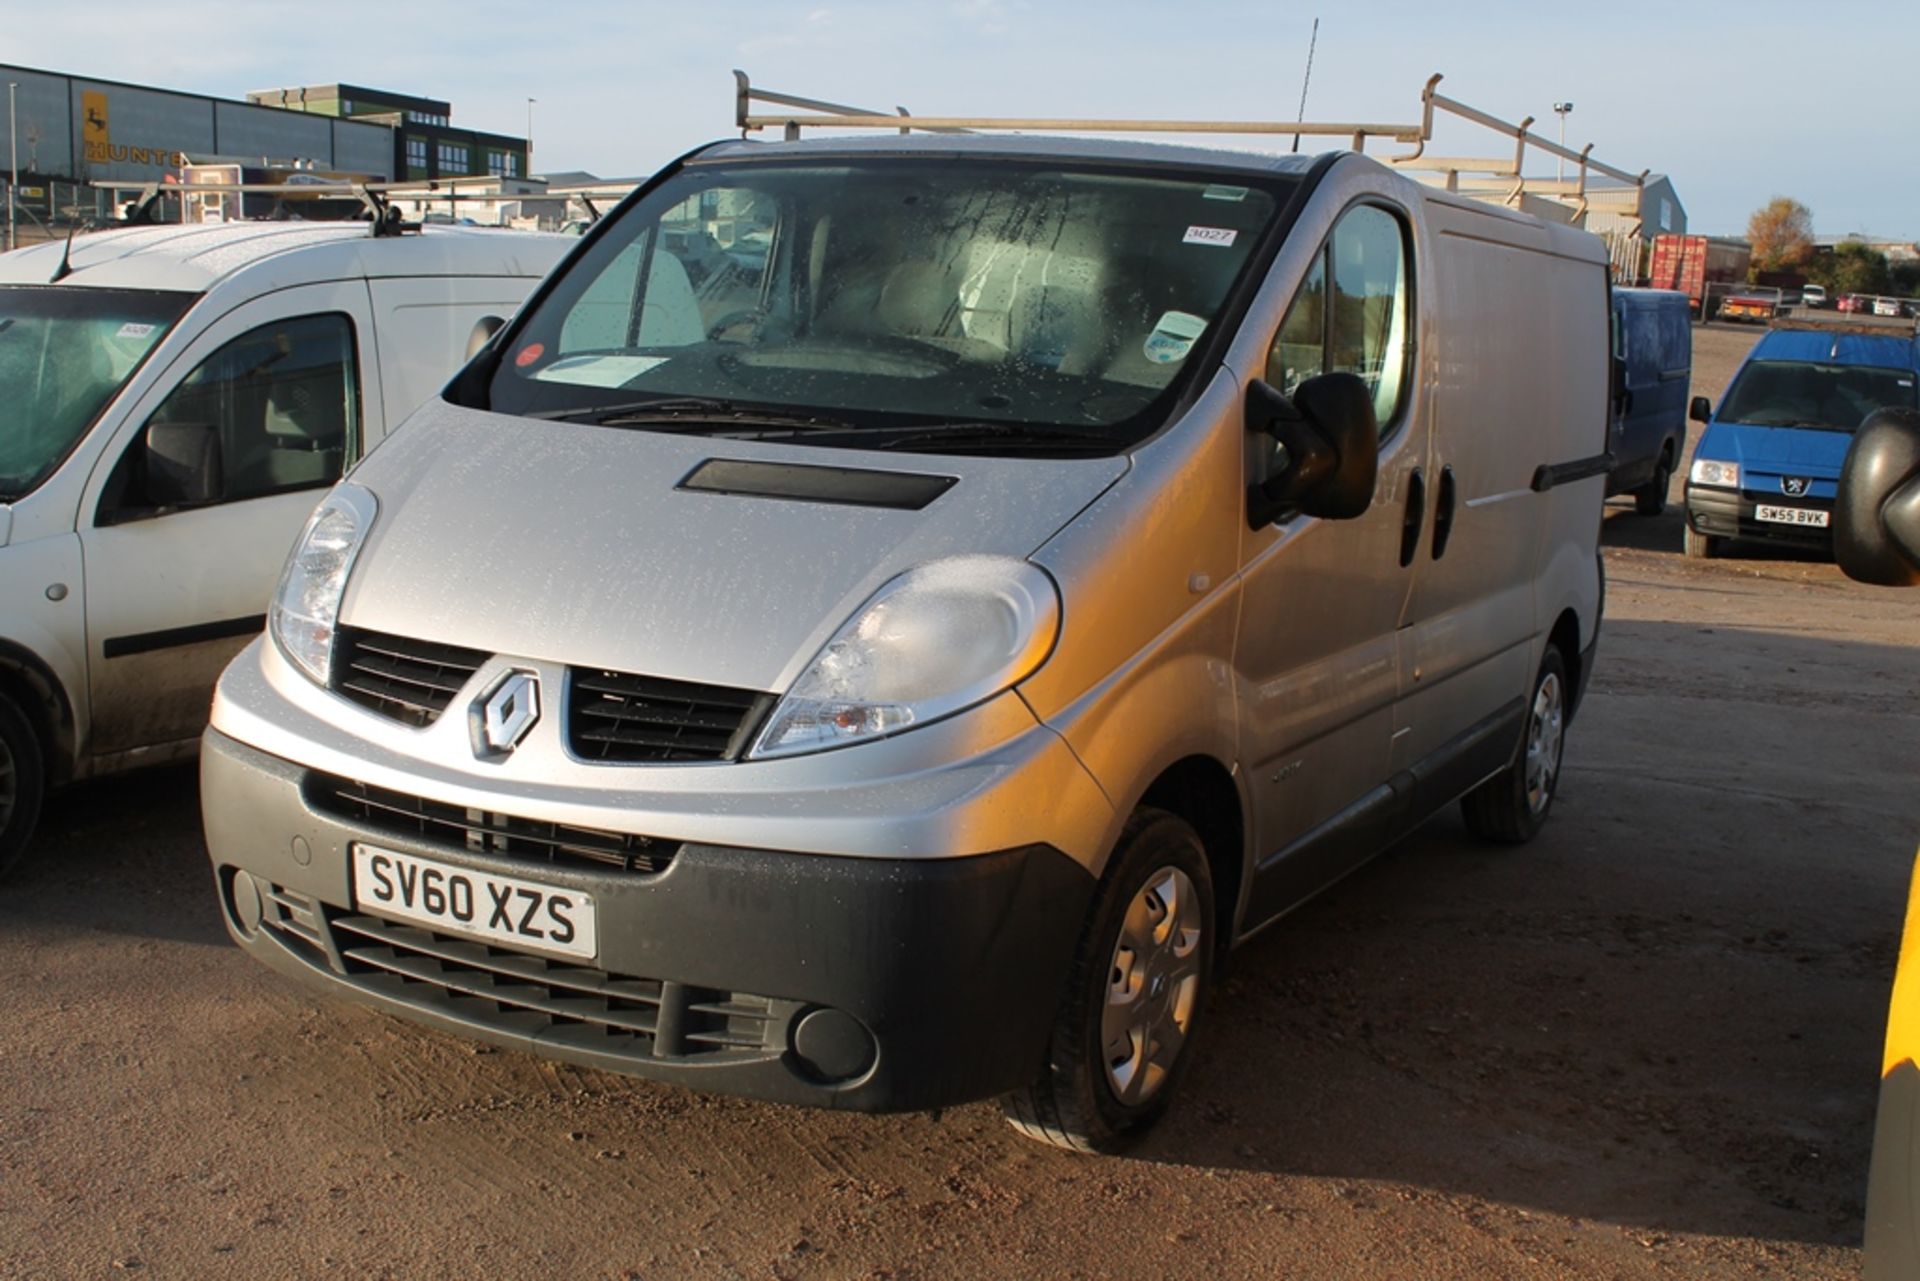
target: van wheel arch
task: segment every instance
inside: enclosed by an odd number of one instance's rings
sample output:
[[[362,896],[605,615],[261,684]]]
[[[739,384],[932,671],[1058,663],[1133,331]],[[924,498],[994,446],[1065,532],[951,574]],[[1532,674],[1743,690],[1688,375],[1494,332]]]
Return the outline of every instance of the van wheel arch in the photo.
[[[1206,854],[1214,892],[1216,938],[1220,944],[1215,953],[1216,974],[1223,968],[1227,952],[1233,942],[1246,865],[1244,814],[1240,794],[1231,771],[1213,756],[1189,756],[1165,768],[1140,797],[1134,809],[1146,808],[1170,813],[1186,822],[1198,834]]]
[[[48,787],[71,781],[77,772],[77,734],[72,705],[63,685],[35,654],[15,644],[0,639],[0,695],[14,703],[27,720],[40,745]]]

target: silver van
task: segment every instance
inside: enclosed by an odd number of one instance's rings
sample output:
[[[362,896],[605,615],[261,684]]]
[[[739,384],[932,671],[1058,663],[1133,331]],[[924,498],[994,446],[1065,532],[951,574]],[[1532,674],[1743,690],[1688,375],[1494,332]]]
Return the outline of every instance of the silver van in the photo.
[[[331,491],[286,565],[268,628],[223,674],[201,758],[207,840],[230,933],[255,958],[348,998],[438,1028],[637,1076],[806,1105],[917,1110],[999,1095],[1021,1130],[1081,1151],[1122,1147],[1168,1107],[1224,954],[1457,799],[1476,833],[1523,842],[1546,820],[1601,619],[1598,532],[1609,458],[1607,253],[1587,234],[1419,185],[1358,154],[1292,157],[1073,139],[935,136],[713,145],[666,169],[604,219],[457,379]]]

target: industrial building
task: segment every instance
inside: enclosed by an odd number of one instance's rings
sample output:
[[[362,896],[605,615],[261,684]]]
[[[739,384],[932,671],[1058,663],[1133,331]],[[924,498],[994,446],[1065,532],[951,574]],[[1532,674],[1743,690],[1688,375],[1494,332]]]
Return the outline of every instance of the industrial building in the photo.
[[[342,85],[259,92],[242,101],[0,63],[0,84],[12,85],[12,141],[19,167],[18,199],[23,219],[45,223],[105,212],[113,202],[90,185],[103,182],[132,185],[158,181],[183,164],[221,162],[347,174],[381,180],[462,175],[525,175],[528,161],[527,140],[453,127],[451,104],[438,100]]]

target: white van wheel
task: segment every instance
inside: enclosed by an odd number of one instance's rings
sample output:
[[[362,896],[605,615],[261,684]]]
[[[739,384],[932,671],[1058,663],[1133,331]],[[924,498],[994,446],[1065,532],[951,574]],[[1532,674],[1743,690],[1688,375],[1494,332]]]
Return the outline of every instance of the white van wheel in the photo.
[[[40,745],[31,725],[10,699],[0,693],[0,876],[8,871],[22,855],[37,822],[43,794],[44,770]]]
[[[1462,798],[1463,817],[1470,832],[1483,839],[1515,844],[1532,840],[1547,819],[1556,793],[1562,765],[1566,719],[1570,705],[1565,662],[1558,648],[1549,643],[1534,683],[1520,743],[1509,766]]]
[[[1173,814],[1142,808],[1127,824],[1090,910],[1050,1038],[1047,1063],[1034,1082],[1002,1100],[1008,1121],[1029,1138],[1077,1152],[1113,1153],[1132,1145],[1164,1114],[1191,1055],[1195,1027],[1209,989],[1216,929],[1211,881],[1204,848],[1191,826]]]

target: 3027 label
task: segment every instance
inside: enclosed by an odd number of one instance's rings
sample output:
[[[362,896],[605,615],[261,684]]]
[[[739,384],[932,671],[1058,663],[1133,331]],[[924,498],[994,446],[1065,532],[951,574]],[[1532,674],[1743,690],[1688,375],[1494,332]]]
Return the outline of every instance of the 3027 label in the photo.
[[[1237,237],[1237,229],[1209,227],[1196,225],[1187,227],[1181,243],[1226,247],[1233,246]]]

